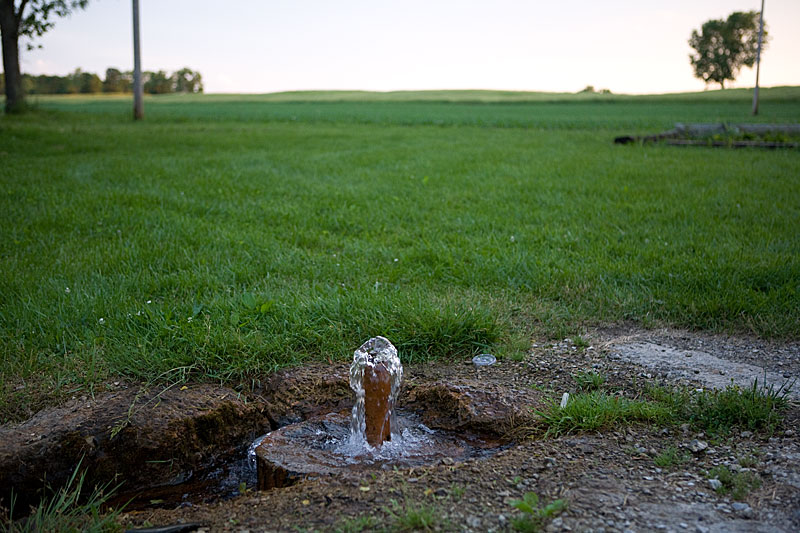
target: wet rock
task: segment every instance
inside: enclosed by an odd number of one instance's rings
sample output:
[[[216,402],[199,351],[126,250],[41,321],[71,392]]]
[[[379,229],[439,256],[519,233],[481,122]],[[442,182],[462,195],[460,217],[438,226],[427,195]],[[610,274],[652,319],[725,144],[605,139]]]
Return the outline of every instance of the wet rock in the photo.
[[[388,441],[373,451],[349,448],[350,426],[350,412],[344,411],[337,413],[332,413],[280,428],[267,434],[255,448],[259,491],[287,487],[302,479],[333,475],[340,479],[360,475],[365,472],[397,467],[401,468],[428,465],[447,460],[449,464],[475,457],[484,456],[487,452],[502,445],[503,441],[488,441],[463,432],[432,431],[426,428],[422,429],[419,418],[400,412],[396,415],[398,424],[412,433],[408,444],[401,441],[400,448],[391,448],[395,440]],[[411,484],[416,479],[407,479]]]

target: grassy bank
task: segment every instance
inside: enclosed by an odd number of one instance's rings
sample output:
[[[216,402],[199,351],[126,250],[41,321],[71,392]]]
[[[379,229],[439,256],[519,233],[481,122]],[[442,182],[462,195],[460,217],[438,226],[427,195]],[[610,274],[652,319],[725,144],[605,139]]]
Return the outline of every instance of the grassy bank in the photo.
[[[612,145],[614,135],[702,120],[750,121],[745,93],[739,95],[588,98],[517,102],[379,101],[356,102],[270,101],[256,97],[168,97],[148,100],[145,123],[129,122],[130,102],[119,98],[40,98],[35,114],[0,119],[0,310],[2,413],[16,409],[22,383],[41,383],[45,390],[74,390],[117,375],[142,380],[195,375],[236,381],[308,359],[343,359],[370,335],[385,334],[398,345],[406,361],[468,355],[487,349],[510,353],[529,335],[564,335],[590,325],[623,321],[753,333],[764,337],[800,337],[800,152]],[[760,120],[800,121],[798,89],[765,91]]]

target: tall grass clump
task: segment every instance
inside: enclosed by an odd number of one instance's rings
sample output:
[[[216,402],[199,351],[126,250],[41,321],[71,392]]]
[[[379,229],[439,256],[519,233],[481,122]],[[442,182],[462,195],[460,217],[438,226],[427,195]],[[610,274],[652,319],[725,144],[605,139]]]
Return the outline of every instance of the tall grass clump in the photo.
[[[536,411],[546,429],[545,436],[557,436],[570,433],[595,431],[610,428],[616,425],[643,422],[663,423],[671,418],[671,413],[669,409],[657,403],[641,400],[634,400],[612,395],[604,391],[594,391],[585,393],[578,393],[571,396],[564,407],[555,402],[543,411]]]
[[[755,379],[749,387],[742,387],[732,383],[724,389],[714,390],[692,391],[688,389],[667,389],[651,386],[648,395],[672,411],[676,419],[690,423],[695,428],[715,433],[725,434],[736,428],[753,431],[772,433],[783,420],[783,412],[788,406],[787,396],[792,386],[787,382],[778,388]]]
[[[24,518],[14,521],[14,499],[12,494],[11,510],[5,522],[0,522],[0,533],[36,533],[47,532],[80,533],[104,533],[121,532],[124,528],[116,521],[122,509],[100,511],[116,489],[107,485],[96,488],[86,497],[84,487],[85,472],[78,474],[80,467],[80,462],[65,486],[60,489],[47,499],[43,499],[39,505],[32,509],[30,514]]]

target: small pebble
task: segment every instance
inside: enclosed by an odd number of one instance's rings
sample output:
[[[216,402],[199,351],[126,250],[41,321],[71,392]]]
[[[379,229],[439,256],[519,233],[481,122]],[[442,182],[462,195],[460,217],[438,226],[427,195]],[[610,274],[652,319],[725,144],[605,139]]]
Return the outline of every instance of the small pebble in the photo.
[[[694,453],[698,453],[703,451],[708,448],[708,444],[704,441],[696,439],[694,439],[686,446]]]

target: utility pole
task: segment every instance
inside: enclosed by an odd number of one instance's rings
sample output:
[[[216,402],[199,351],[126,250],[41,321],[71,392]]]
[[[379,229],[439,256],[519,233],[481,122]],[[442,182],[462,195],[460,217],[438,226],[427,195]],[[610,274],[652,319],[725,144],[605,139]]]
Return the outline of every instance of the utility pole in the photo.
[[[140,42],[139,33],[139,0],[132,0],[133,12],[133,36],[134,58],[133,91],[134,89],[134,120],[140,120],[143,118],[143,89],[141,67]]]
[[[757,68],[756,73],[756,81],[754,91],[752,114],[757,116],[758,112],[759,84],[760,64],[760,56],[762,47],[763,29],[764,0],[762,0],[761,7],[759,27],[758,43],[756,63]]]

